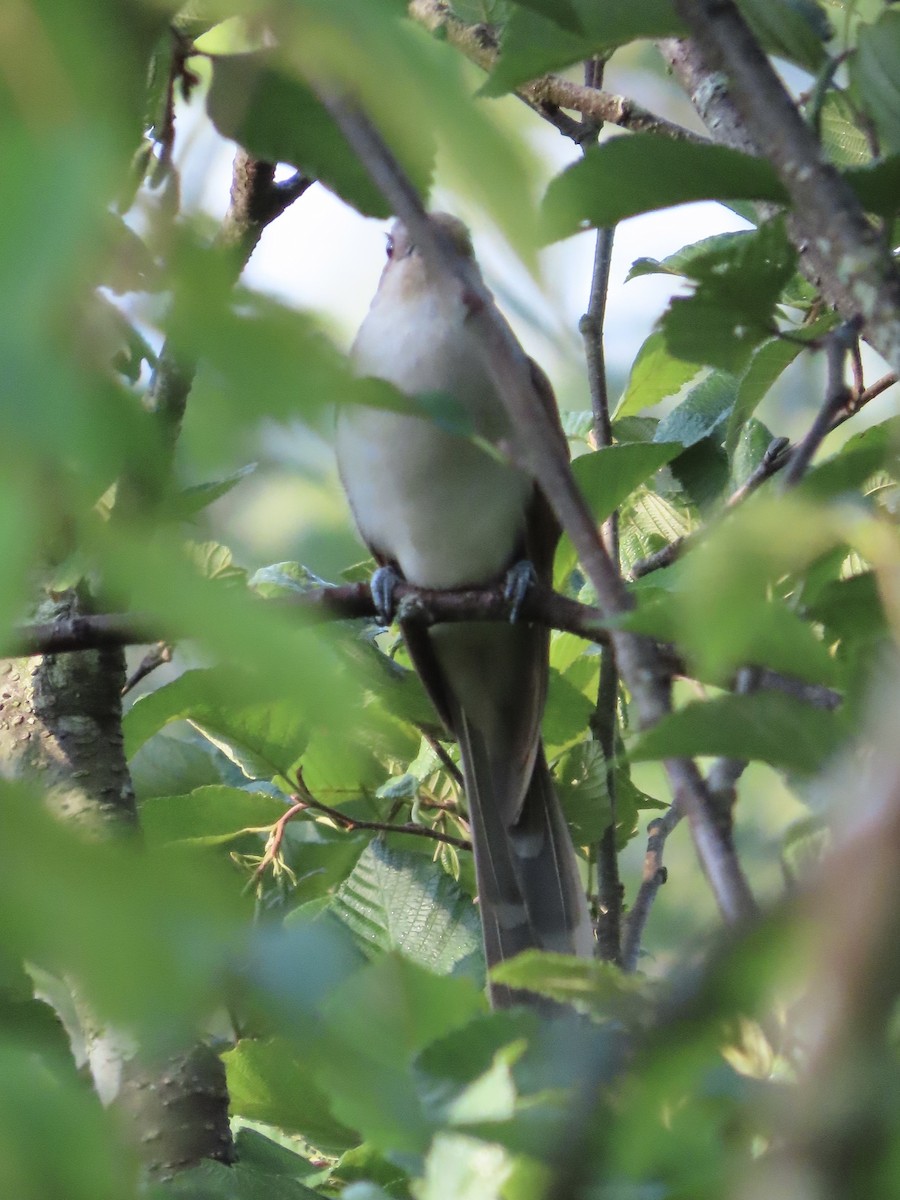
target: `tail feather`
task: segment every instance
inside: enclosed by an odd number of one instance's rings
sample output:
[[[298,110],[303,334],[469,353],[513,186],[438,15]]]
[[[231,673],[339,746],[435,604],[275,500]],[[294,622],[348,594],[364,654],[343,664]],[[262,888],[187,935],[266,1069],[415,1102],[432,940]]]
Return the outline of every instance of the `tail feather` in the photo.
[[[486,962],[489,968],[530,948],[591,957],[593,946],[593,930],[573,847],[542,749],[538,753],[531,777],[515,823],[508,824],[503,816],[511,807],[494,794],[490,757],[479,731],[463,716],[458,726],[473,839]],[[495,1007],[521,1002],[534,1002],[534,997],[492,983],[490,996]]]

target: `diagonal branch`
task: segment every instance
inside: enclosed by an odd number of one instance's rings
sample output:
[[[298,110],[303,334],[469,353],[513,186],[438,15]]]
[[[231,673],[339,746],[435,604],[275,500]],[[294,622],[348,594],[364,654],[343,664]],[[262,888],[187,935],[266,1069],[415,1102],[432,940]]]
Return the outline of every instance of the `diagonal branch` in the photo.
[[[727,78],[732,99],[751,141],[763,149],[791,198],[796,233],[828,296],[847,320],[861,318],[863,335],[895,370],[900,370],[900,275],[878,231],[869,223],[856,195],[823,153],[817,137],[798,110],[733,0],[675,0],[676,8],[691,30],[711,74],[720,70]]]

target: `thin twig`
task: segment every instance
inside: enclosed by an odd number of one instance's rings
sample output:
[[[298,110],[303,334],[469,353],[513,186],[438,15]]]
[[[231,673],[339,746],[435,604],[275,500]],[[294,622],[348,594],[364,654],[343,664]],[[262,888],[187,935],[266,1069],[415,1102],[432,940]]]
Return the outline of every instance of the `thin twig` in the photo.
[[[835,419],[847,407],[852,395],[845,381],[844,373],[847,357],[858,342],[859,322],[853,321],[844,323],[829,335],[826,344],[827,372],[825,400],[808,432],[791,455],[782,482],[785,489],[792,488],[800,482],[820,444],[834,427]]]
[[[730,834],[733,828],[733,812],[737,797],[736,785],[748,765],[748,760],[725,756],[721,756],[715,760],[709,771],[708,780],[711,793],[715,801],[721,825]],[[761,672],[755,668],[743,668],[738,671],[732,691],[737,695],[750,695],[760,690],[762,678]]]
[[[277,857],[284,837],[287,824],[298,814],[307,810],[309,806],[305,801],[297,800],[271,827],[263,855],[246,886],[245,891],[250,891]]]
[[[295,793],[290,798],[298,812],[306,809],[315,811],[330,818],[344,830],[350,832],[359,830],[407,834],[421,837],[451,845],[459,849],[471,850],[472,845],[469,840],[451,835],[430,827],[412,823],[397,824],[355,819],[315,799],[307,791],[304,796]]]
[[[464,790],[464,782],[462,773],[438,738],[433,736],[419,726],[421,733],[441,762],[444,768],[459,788]]]
[[[611,818],[597,845],[598,912],[597,931],[598,954],[602,960],[619,964],[621,960],[621,926],[624,891],[619,870],[617,843],[618,814],[616,772],[619,676],[612,644],[603,651],[595,708],[590,723],[602,750]],[[579,323],[584,349],[593,413],[593,438],[598,449],[610,446],[613,441],[604,351],[604,326],[609,284],[614,228],[600,228],[596,234],[592,277],[587,308]],[[618,514],[613,512],[604,524],[602,533],[607,552],[616,569],[620,571],[618,536]],[[605,62],[598,57],[585,62],[585,86],[595,89],[602,87]],[[601,129],[601,124],[589,116],[583,116],[584,130],[595,141]],[[588,143],[586,139],[581,144],[586,151]]]
[[[641,885],[625,921],[622,955],[622,964],[625,971],[632,972],[637,968],[644,931],[653,903],[660,888],[667,880],[667,871],[663,863],[663,856],[666,840],[681,818],[681,814],[673,804],[663,817],[652,820],[648,826],[648,840],[644,860]]]
[[[173,653],[173,644],[163,641],[159,641],[153,645],[143,658],[141,662],[127,680],[122,689],[121,695],[125,696],[139,683],[161,665],[171,662]]]

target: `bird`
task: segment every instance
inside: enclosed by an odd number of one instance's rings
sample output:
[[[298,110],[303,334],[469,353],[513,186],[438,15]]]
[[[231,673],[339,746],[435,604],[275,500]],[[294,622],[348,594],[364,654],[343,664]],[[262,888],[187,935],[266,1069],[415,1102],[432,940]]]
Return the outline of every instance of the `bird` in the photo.
[[[349,352],[355,374],[384,380],[411,398],[436,393],[450,396],[478,437],[467,437],[444,426],[422,410],[400,411],[352,402],[338,406],[336,445],[339,471],[359,533],[379,565],[372,582],[377,605],[389,610],[390,583],[399,578],[418,588],[439,590],[489,586],[508,580],[514,592],[531,577],[549,585],[560,530],[547,500],[529,474],[501,454],[486,451],[482,442],[510,445],[513,429],[471,327],[471,303],[463,281],[437,274],[420,252],[409,230],[397,219],[388,234],[387,258],[375,295]],[[400,626],[412,662],[449,734],[458,741],[474,853],[476,884],[486,964],[491,967],[531,948],[592,957],[593,928],[575,851],[554,786],[540,736],[548,680],[549,630],[524,621],[440,623],[429,626],[401,619]],[[427,219],[481,278],[467,225],[448,213],[430,213]],[[553,418],[563,452],[568,453],[551,385],[537,364],[529,360],[533,384]],[[541,1007],[534,995],[491,982],[488,995],[494,1008],[525,1002]]]

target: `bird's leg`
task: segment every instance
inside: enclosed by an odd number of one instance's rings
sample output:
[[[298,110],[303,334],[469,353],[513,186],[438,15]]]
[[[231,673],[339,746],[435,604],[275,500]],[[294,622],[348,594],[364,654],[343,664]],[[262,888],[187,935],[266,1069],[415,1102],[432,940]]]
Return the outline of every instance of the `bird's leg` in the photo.
[[[522,605],[529,590],[537,581],[536,571],[532,563],[528,559],[517,561],[509,570],[506,575],[504,587],[504,597],[510,604],[509,620],[512,625],[517,622]]]
[[[395,595],[398,584],[402,581],[402,577],[393,565],[389,564],[377,568],[370,579],[370,591],[379,622],[385,626],[389,626],[394,618],[396,607],[396,600]]]

